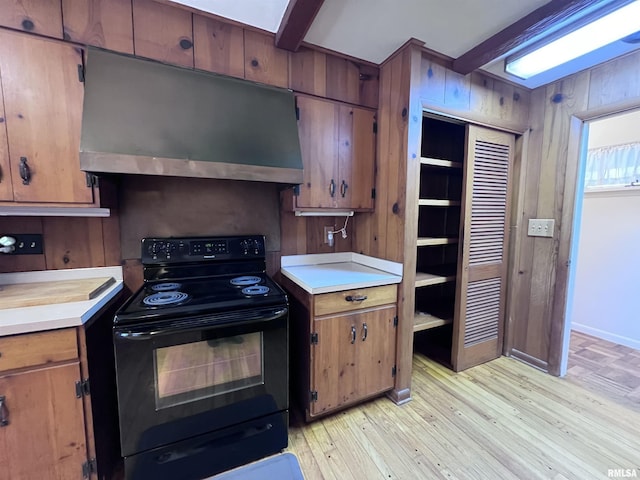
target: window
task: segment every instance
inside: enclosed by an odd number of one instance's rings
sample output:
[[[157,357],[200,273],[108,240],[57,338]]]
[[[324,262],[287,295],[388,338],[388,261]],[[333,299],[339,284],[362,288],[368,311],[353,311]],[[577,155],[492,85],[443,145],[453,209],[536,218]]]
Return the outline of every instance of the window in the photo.
[[[598,190],[610,187],[640,186],[640,142],[635,142],[619,145],[607,146],[595,148],[590,148],[587,153],[585,175],[585,190]]]

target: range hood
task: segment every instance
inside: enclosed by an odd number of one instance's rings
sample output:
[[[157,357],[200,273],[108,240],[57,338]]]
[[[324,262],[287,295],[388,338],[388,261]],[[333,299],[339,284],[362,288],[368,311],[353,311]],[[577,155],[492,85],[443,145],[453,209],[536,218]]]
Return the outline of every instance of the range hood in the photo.
[[[232,179],[294,184],[302,182],[302,164],[295,111],[295,100],[292,91],[262,85],[238,79],[163,64],[90,48],[85,73],[85,89],[80,152],[81,170],[97,173],[101,172]]]

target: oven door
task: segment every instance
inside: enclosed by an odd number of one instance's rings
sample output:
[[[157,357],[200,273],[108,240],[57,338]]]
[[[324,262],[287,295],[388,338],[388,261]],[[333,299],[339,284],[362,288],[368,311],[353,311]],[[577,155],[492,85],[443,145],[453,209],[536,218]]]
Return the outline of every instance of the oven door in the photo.
[[[286,306],[267,308],[114,327],[114,341],[122,454],[126,456],[288,409],[288,310]]]

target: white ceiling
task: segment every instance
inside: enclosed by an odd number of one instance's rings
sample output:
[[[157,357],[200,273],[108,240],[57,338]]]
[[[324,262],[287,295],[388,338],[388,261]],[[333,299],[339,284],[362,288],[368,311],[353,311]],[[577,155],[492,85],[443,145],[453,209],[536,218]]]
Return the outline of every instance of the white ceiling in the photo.
[[[414,38],[424,42],[425,47],[453,58],[458,57],[486,39],[548,2],[547,0],[325,0],[304,39],[305,42],[378,64],[382,62],[409,39]],[[289,0],[170,0],[272,32],[276,32]],[[604,50],[525,81],[504,73],[503,57],[482,68],[494,74],[530,88],[534,88],[639,47],[639,43],[634,45],[618,42]]]

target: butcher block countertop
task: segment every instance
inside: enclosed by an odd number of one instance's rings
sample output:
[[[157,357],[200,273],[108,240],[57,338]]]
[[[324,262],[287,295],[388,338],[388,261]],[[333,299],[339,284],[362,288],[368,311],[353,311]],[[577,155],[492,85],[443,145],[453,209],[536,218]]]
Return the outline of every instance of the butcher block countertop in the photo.
[[[77,326],[84,324],[123,288],[122,266],[91,268],[21,272],[0,274],[0,336]]]
[[[368,287],[401,283],[402,277],[402,264],[359,254],[351,252],[285,256],[281,257],[281,273],[306,291],[312,294],[319,294]]]

